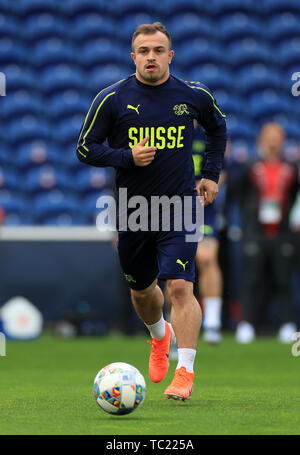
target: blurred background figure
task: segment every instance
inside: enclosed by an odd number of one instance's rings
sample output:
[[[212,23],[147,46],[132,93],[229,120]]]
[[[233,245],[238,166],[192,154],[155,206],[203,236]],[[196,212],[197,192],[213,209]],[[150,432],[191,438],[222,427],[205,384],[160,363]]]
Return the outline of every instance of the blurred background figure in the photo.
[[[0,227],[3,223],[4,219],[4,212],[1,206],[0,207]]]
[[[293,322],[292,309],[291,278],[294,250],[293,237],[290,226],[289,217],[297,193],[297,176],[295,168],[290,164],[284,161],[282,154],[285,138],[285,133],[282,127],[276,123],[267,123],[262,127],[257,143],[259,160],[246,164],[243,169],[235,179],[229,179],[228,198],[233,190],[238,195],[242,220],[243,234],[242,252],[243,256],[242,316],[242,321],[237,325],[236,338],[239,343],[250,343],[255,337],[255,330],[262,321],[266,304],[273,298],[278,298],[280,327],[278,334],[279,340],[284,343],[292,342],[291,336],[296,330],[296,326]]]
[[[199,242],[195,260],[196,264],[198,280],[197,281],[198,293],[202,303],[204,316],[203,325],[203,340],[210,344],[217,344],[222,340],[221,329],[222,303],[223,283],[222,272],[219,263],[219,220],[218,215],[222,208],[222,191],[220,188],[225,179],[223,170],[220,177],[219,184],[219,194],[217,200],[204,208],[204,225],[203,230],[204,238]],[[193,155],[195,171],[196,187],[198,187],[201,177],[201,170],[203,161],[205,158],[205,149],[204,134],[201,127],[195,123],[195,137],[193,143]]]

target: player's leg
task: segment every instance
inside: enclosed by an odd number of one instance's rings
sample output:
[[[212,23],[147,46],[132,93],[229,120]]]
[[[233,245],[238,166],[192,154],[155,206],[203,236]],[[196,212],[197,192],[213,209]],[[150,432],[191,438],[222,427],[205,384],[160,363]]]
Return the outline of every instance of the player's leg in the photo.
[[[164,298],[163,294],[157,283],[156,279],[150,286],[143,290],[137,290],[131,289],[131,294],[132,302],[136,312],[140,318],[146,325],[150,327],[156,324],[160,321],[163,316],[163,312]],[[152,333],[150,334],[160,339],[159,326],[157,331],[155,333],[155,326]]]
[[[156,279],[149,287],[143,290],[137,290],[131,289],[132,302],[137,313],[147,327],[152,338],[149,342],[151,345],[151,351],[149,361],[149,373],[150,379],[154,382],[160,382],[167,374],[169,366],[169,355],[170,345],[173,334],[173,330],[171,326],[164,318],[163,313],[164,297]]]
[[[150,379],[154,382],[159,382],[164,378],[167,373],[169,365],[169,361],[168,357],[171,339],[173,333],[170,325],[164,320],[163,313],[164,296],[157,283],[156,277],[158,272],[158,267],[156,253],[155,242],[151,233],[133,232],[127,232],[119,236],[118,249],[120,261],[125,276],[131,289],[131,297],[133,305],[137,314],[147,327],[152,338],[151,345],[152,345],[149,363],[149,373]]]
[[[172,279],[167,281],[167,292],[172,306],[171,317],[172,326],[176,335],[178,350],[178,360],[173,381],[165,391],[166,398],[170,398],[184,400],[189,398],[193,390],[194,370],[194,364],[198,340],[202,319],[201,309],[198,302],[193,293],[193,283],[182,279]]]
[[[295,322],[293,321],[292,302],[292,269],[295,250],[293,240],[290,235],[279,235],[271,240],[272,244],[271,253],[272,258],[271,262],[275,279],[276,289],[275,291],[277,295],[280,307],[280,327],[278,333],[278,338],[281,343],[292,343],[292,337],[297,328]]]
[[[178,362],[173,381],[165,391],[165,397],[184,400],[188,399],[191,394],[193,386],[194,372],[193,368],[199,334],[202,318],[201,309],[193,293],[193,284],[195,277],[195,268],[194,261],[197,248],[197,242],[186,242],[184,233],[180,232],[166,232],[160,233],[157,243],[158,251],[159,273],[158,277],[167,281],[167,295],[172,307],[171,314],[171,321],[176,337],[178,345]]]
[[[204,332],[203,337],[206,342],[211,343],[217,343],[221,341],[221,330],[222,292],[223,281],[222,280],[222,274],[218,260],[219,241],[213,236],[206,236],[203,241],[199,242],[195,260],[197,268],[199,272],[199,278],[198,285],[203,302],[204,312]]]
[[[193,283],[182,279],[172,279],[167,281],[167,291],[172,306],[171,317],[172,326],[176,335],[178,349],[184,348],[194,350],[196,350],[198,341],[202,318],[202,312],[197,300],[194,295],[193,290]],[[186,365],[187,369],[193,372],[193,364],[189,365]]]
[[[242,249],[243,247],[243,270],[242,289],[241,293],[242,299],[242,319],[239,323],[236,330],[236,339],[239,343],[246,344],[252,342],[255,337],[255,328],[257,324],[259,308],[261,307],[262,294],[261,290],[265,288],[266,274],[265,264],[267,256],[267,246],[262,238],[251,239],[244,239]]]

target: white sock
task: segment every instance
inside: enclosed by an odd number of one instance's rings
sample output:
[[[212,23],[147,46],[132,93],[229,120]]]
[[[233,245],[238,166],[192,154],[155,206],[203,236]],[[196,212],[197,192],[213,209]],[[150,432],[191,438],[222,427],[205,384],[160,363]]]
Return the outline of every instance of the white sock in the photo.
[[[204,328],[214,328],[219,329],[221,325],[221,319],[222,299],[219,297],[208,297],[203,299],[204,311]]]
[[[196,354],[196,350],[195,349],[185,348],[178,348],[178,365],[177,363],[176,369],[178,369],[182,367],[186,367],[187,372],[193,373],[193,367]]]
[[[159,321],[151,325],[149,325],[145,324],[149,331],[152,338],[161,339],[165,336],[165,321],[163,315],[162,316]]]

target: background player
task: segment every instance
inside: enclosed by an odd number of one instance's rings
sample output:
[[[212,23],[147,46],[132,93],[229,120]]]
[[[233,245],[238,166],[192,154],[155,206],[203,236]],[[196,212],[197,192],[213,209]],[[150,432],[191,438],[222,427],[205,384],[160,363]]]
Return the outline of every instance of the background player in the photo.
[[[218,179],[222,168],[226,139],[226,128],[224,117],[208,89],[199,83],[189,84],[170,75],[169,66],[174,55],[169,34],[161,23],[140,25],[133,35],[131,56],[136,66],[136,74],[105,89],[96,96],[87,115],[79,136],[77,151],[78,158],[84,163],[97,166],[112,166],[116,168],[116,188],[126,188],[128,198],[141,194],[149,201],[152,195],[181,196],[191,196],[195,205],[197,196],[192,155],[193,119],[196,118],[206,131],[208,158],[203,170],[199,190],[206,204],[213,202],[218,192]],[[118,248],[121,265],[131,289],[132,302],[137,313],[149,329],[152,339],[152,345],[149,363],[149,375],[153,382],[160,382],[167,373],[169,364],[168,357],[171,334],[170,326],[163,318],[162,310],[164,302],[163,294],[157,284],[157,277],[167,281],[166,287],[172,307],[172,323],[178,343],[178,362],[173,381],[165,392],[166,398],[187,399],[191,395],[194,376],[193,368],[201,322],[201,310],[193,293],[194,265],[197,242],[185,242],[186,231],[150,232],[123,230],[119,228]],[[107,137],[109,146],[102,144]]]
[[[219,248],[219,243],[217,221],[217,204],[214,202],[204,208],[204,239],[199,242],[195,260],[198,271],[198,288],[202,301],[204,312],[203,329],[203,339],[208,343],[215,344],[221,342],[221,324],[222,302],[223,278],[218,258]],[[193,156],[195,169],[196,187],[197,189],[201,181],[201,169],[203,165],[203,159],[205,159],[205,137],[202,128],[194,121],[195,129],[195,137],[193,143]],[[224,178],[224,171],[222,171],[219,183],[219,188]]]
[[[292,309],[291,278],[294,252],[293,235],[290,228],[289,217],[297,192],[297,176],[295,168],[284,160],[282,155],[285,138],[285,131],[278,123],[267,123],[262,127],[258,140],[258,153],[259,159],[246,165],[236,178],[228,176],[227,190],[230,198],[234,198],[234,193],[238,195],[243,227],[243,255],[242,320],[237,327],[236,338],[239,343],[249,343],[253,341],[257,327],[262,323],[263,312],[266,308],[265,302],[271,297],[276,296],[279,302],[280,308],[279,320],[281,325],[278,334],[280,342],[290,343],[297,326],[293,322]]]

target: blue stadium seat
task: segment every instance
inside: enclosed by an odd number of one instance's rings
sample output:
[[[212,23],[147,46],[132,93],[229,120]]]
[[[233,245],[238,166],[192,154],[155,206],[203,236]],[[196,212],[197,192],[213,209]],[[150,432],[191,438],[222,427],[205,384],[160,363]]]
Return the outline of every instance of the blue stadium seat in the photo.
[[[285,129],[287,141],[292,140],[297,142],[297,148],[299,151],[300,133],[299,124],[300,118],[296,116],[289,114],[287,115],[282,115],[280,119],[280,123],[283,127]],[[298,156],[295,158],[298,159]]]
[[[190,40],[196,38],[201,38],[208,39],[216,37],[216,31],[213,22],[208,18],[202,17],[198,14],[189,12],[182,13],[179,15],[173,16],[168,25],[171,32],[172,40],[174,43],[174,48],[176,53],[176,46],[182,43],[187,40]],[[177,25],[180,24],[180,27]]]
[[[197,65],[212,64],[217,65],[221,65],[223,61],[224,54],[216,42],[212,42],[206,39],[195,39],[190,41],[186,41],[183,45],[179,46],[177,50],[177,57],[186,70],[191,70]]]
[[[231,63],[233,69],[240,69],[243,67],[248,67],[254,64],[260,63],[267,65],[273,63],[274,56],[274,52],[265,42],[247,38],[239,43],[234,43],[228,46],[226,50],[226,54],[230,55],[230,59]]]
[[[267,32],[268,37],[269,41],[278,44],[283,41],[299,37],[300,33],[300,19],[299,15],[291,13],[281,13],[271,18],[268,23]]]
[[[76,146],[80,130],[78,130],[76,139],[75,143],[70,143],[70,144],[63,147],[63,150],[61,154],[61,157],[64,163],[65,167],[75,174],[76,173],[87,167],[88,166],[79,161],[76,154]]]
[[[245,109],[244,102],[242,98],[234,93],[235,92],[231,90],[227,91],[223,90],[214,90],[213,93],[217,103],[223,113],[228,117],[232,115],[239,117],[245,116],[247,109]]]
[[[86,42],[82,47],[80,53],[80,63],[84,65],[85,69],[90,70],[94,68],[99,65],[110,64],[114,64],[118,65],[124,57],[120,48],[120,46],[116,46],[115,42],[113,40],[106,38],[101,39],[91,40]]]
[[[1,0],[0,5],[0,13],[6,15],[12,13],[17,13],[18,11],[18,5],[10,0]]]
[[[260,92],[267,89],[272,89],[276,91],[280,90],[282,86],[282,77],[281,73],[272,68],[272,72],[267,65],[259,64],[258,65],[254,65],[245,69],[243,69],[236,74],[237,87],[240,92],[245,95],[250,95],[256,92]]]
[[[20,28],[18,23],[16,19],[13,19],[13,17],[9,17],[4,13],[3,15],[0,9],[0,39],[7,38],[13,39],[18,38],[20,38]]]
[[[20,144],[34,140],[45,140],[49,139],[51,133],[49,127],[48,123],[40,119],[33,116],[25,116],[15,121],[11,121],[8,128],[8,134],[10,138],[11,145],[14,147],[18,146]]]
[[[132,36],[137,26],[143,23],[150,23],[154,22],[154,21],[150,14],[146,13],[140,13],[128,15],[124,18],[122,18],[122,26],[116,29],[116,34],[124,46],[130,51],[131,47],[131,42]]]
[[[112,173],[110,169],[106,168],[87,167],[83,167],[76,175],[76,187],[82,196],[86,195],[90,193],[95,193],[96,191],[100,191],[107,187],[111,185],[112,179]]]
[[[7,213],[5,217],[3,222],[4,226],[31,226],[34,224],[34,220],[31,214],[27,213],[22,211],[21,213],[14,211],[10,213]]]
[[[239,163],[248,161],[249,157],[254,155],[254,151],[253,149],[254,143],[250,145],[251,144],[244,139],[239,139],[229,143],[229,156],[227,156],[226,164],[231,172],[234,166],[236,171],[239,173],[241,169],[237,169],[236,166],[239,166]]]
[[[71,212],[71,213],[65,211],[65,212],[52,216],[42,219],[41,225],[46,226],[85,226],[89,224],[89,218],[81,214],[75,214]]]
[[[72,90],[67,90],[58,94],[54,94],[49,100],[48,109],[48,114],[50,119],[56,121],[60,121],[72,117],[77,114],[81,115],[86,114],[89,108],[91,103],[91,99],[85,96],[81,96],[80,92]]]
[[[239,140],[250,142],[254,142],[257,134],[257,129],[251,121],[246,118],[242,118],[232,115],[228,117],[226,122],[227,124],[228,136],[233,142]]]
[[[27,172],[24,179],[26,191],[28,193],[32,196],[32,195],[50,191],[54,189],[58,189],[62,191],[71,191],[71,192],[75,190],[75,186],[72,179],[69,174],[65,171],[60,169],[56,169],[50,165],[45,165],[38,168],[32,169]]]
[[[23,196],[20,192],[11,190],[0,190],[0,205],[3,209],[5,214],[4,221],[4,225],[8,225],[31,224],[33,220],[30,218],[28,201]]]
[[[290,111],[289,104],[288,100],[280,93],[276,92],[273,90],[266,90],[260,93],[256,93],[250,97],[249,104],[251,114],[255,121],[260,122],[264,122],[272,120],[277,116],[284,115],[288,115]]]
[[[46,164],[54,165],[57,167],[61,164],[64,168],[64,162],[60,153],[56,146],[44,141],[35,141],[19,146],[16,151],[17,161],[18,168],[23,172],[25,172],[36,167],[42,166]]]
[[[183,14],[187,12],[199,14],[204,15],[209,13],[210,8],[207,4],[207,0],[189,0],[188,2],[185,0],[166,0],[165,5],[165,11],[168,11],[168,17],[172,18],[175,15]],[[179,22],[178,27],[182,26]],[[160,2],[163,3],[165,2]]]
[[[256,2],[252,0],[211,0],[210,2],[209,9],[215,18],[219,19],[221,17],[225,17],[226,15],[230,15],[234,13],[239,13],[254,14],[259,13],[261,4]]]
[[[114,4],[115,10],[117,12],[120,19],[125,18],[129,15],[140,14],[147,14],[155,16],[161,12],[161,7],[156,3],[160,3],[151,1],[153,0],[143,0],[142,2],[139,0],[115,0]],[[139,23],[144,23],[143,21]],[[155,20],[150,21],[154,22]]]
[[[71,217],[81,215],[82,209],[78,202],[78,199],[73,195],[68,194],[59,190],[53,190],[36,196],[33,200],[32,205],[32,213],[34,217],[36,224],[40,224],[45,223],[47,219],[50,219],[56,216],[62,215],[68,215]]]
[[[40,90],[48,96],[64,91],[69,90],[76,90],[80,91],[86,87],[86,78],[84,72],[76,67],[68,64],[58,64],[60,65],[55,65],[48,68],[43,71],[40,76]]]
[[[16,120],[26,115],[33,115],[39,117],[42,113],[42,102],[39,96],[34,96],[30,91],[21,90],[15,92],[10,96],[6,96],[3,101],[2,106],[2,113],[8,122],[12,119]]]
[[[115,12],[115,7],[114,2],[101,1],[97,0],[84,0],[86,1],[78,0],[64,0],[63,2],[59,2],[59,9],[61,13],[73,20],[77,17],[81,16],[88,13],[94,14],[104,14],[112,12]]]
[[[76,54],[73,47],[70,43],[66,43],[63,39],[57,37],[55,38],[51,38],[37,42],[33,47],[31,58],[32,66],[40,70],[54,65],[61,64],[71,64],[75,62]]]
[[[102,65],[93,69],[89,74],[89,86],[90,92],[94,94],[94,95],[104,88],[114,83],[126,78],[131,74],[135,72],[135,68],[133,64],[131,69],[130,66],[126,66],[111,64]]]
[[[110,196],[114,198],[115,198],[115,195],[113,191],[109,189],[105,189],[101,191],[96,191],[90,194],[82,199],[81,207],[84,212],[84,214],[88,217],[89,221],[90,224],[94,224],[98,214],[101,212],[101,208],[97,208],[97,201],[99,197],[104,196]]]
[[[195,66],[191,71],[191,80],[201,82],[209,87],[209,89],[213,91],[218,90],[223,90],[232,92],[234,85],[234,75],[229,71],[226,68],[212,64],[204,65]]]
[[[36,16],[29,16],[24,25],[25,36],[23,37],[31,43],[41,40],[59,37],[63,37],[66,33],[67,24],[62,21],[57,15],[44,12]]]
[[[64,146],[67,146],[73,144],[75,148],[76,146],[80,130],[84,121],[86,113],[83,113],[83,115],[76,115],[70,118],[71,119],[64,120],[58,123],[54,133],[56,142],[57,141]]]
[[[2,138],[1,137],[0,160],[0,166],[10,170],[13,169],[14,171],[16,163],[14,154],[12,152],[10,145],[9,145],[2,140]]]
[[[268,17],[279,14],[280,13],[288,12],[295,13],[295,14],[300,13],[300,4],[298,0],[264,0],[264,1],[261,6],[262,8],[262,13]]]
[[[0,38],[0,63],[1,67],[5,65],[12,64],[20,64],[24,63],[25,59],[25,52],[24,47],[22,43],[7,37]]]
[[[300,62],[300,37],[289,40],[286,40],[277,46],[276,54],[281,67],[286,70],[290,70],[290,68],[297,66],[299,70]]]
[[[218,27],[219,40],[225,44],[230,44],[241,40],[245,38],[258,38],[256,39],[264,38],[264,28],[262,23],[244,13],[236,13],[229,16],[227,16],[219,22]]]
[[[0,191],[5,190],[18,190],[21,188],[20,181],[19,177],[15,170],[8,170],[4,168],[0,167]]]
[[[92,14],[88,13],[88,14],[81,15],[75,19],[72,27],[70,31],[70,37],[73,37],[74,40],[81,45],[87,42],[86,41],[103,38],[113,38],[116,33],[116,26],[112,18],[109,20],[101,14]]]
[[[43,0],[19,0],[18,5],[19,10],[21,14],[24,18],[30,15],[34,15],[44,13],[50,12],[57,13],[58,11],[58,2],[55,0],[47,0],[47,3]]]
[[[176,58],[172,60],[172,63],[170,69],[171,74],[183,80],[187,80],[189,75],[189,73],[179,64],[177,62]]]
[[[1,71],[5,74],[8,88],[9,88],[9,94],[11,94],[15,91],[22,90],[29,90],[34,93],[37,88],[37,81],[34,73],[31,69],[25,68],[20,65],[12,64],[1,67]]]

